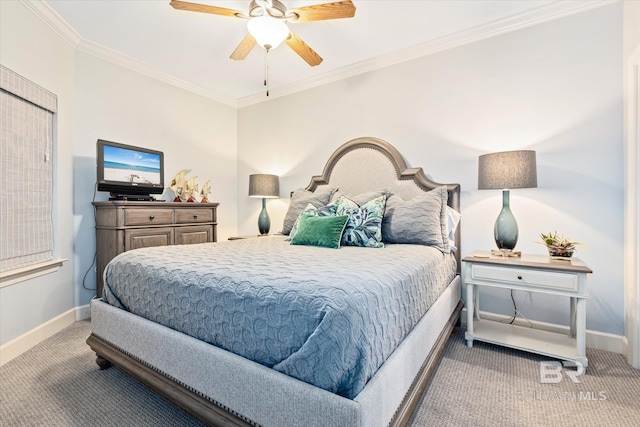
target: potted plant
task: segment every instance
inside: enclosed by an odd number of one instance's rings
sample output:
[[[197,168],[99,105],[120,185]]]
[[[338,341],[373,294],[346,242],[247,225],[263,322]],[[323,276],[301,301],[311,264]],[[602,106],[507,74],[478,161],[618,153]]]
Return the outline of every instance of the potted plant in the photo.
[[[583,244],[558,235],[556,231],[553,233],[542,233],[540,236],[543,244],[547,247],[549,255],[553,258],[568,258],[572,257],[577,245],[581,245]]]

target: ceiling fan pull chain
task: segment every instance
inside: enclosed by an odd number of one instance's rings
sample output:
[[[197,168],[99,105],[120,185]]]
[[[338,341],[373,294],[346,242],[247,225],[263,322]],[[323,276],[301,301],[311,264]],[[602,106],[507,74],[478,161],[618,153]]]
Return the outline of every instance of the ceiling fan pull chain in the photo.
[[[265,59],[264,80],[264,86],[266,86],[266,95],[268,98],[269,94],[269,67],[268,63],[269,57],[269,49],[265,49]]]

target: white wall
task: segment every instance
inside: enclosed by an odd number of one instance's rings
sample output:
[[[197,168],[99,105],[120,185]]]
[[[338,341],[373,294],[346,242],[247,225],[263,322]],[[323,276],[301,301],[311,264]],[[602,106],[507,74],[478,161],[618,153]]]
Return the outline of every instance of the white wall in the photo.
[[[94,218],[91,204],[96,180],[96,139],[104,139],[163,151],[165,156],[165,184],[182,169],[191,169],[190,176],[197,176],[200,184],[209,179],[212,185],[211,201],[219,202],[218,219],[218,240],[225,240],[236,232],[237,225],[236,148],[236,109],[145,76],[84,53],[77,53],[75,61],[75,96],[76,100],[73,160],[74,168],[74,212],[76,232],[75,255],[78,267],[76,271],[76,305],[86,304],[95,294],[95,274],[93,268],[88,276],[83,289],[82,278],[92,262],[95,249]],[[108,200],[109,193],[99,192],[95,200]],[[173,194],[167,189],[162,198],[173,201]]]
[[[90,267],[95,249],[94,217],[91,205],[96,177],[95,163],[96,140],[100,138],[158,149],[165,153],[165,181],[184,168],[190,168],[200,184],[209,178],[212,182],[211,200],[220,203],[218,219],[218,239],[224,240],[237,231],[237,201],[236,170],[237,113],[235,109],[77,51],[23,4],[16,1],[0,1],[0,63],[58,95],[54,212],[56,256],[69,259],[59,272],[9,286],[0,289],[0,346],[18,338],[29,343],[47,336],[26,337],[37,328],[74,308],[87,304],[95,294],[95,270]],[[107,200],[108,194],[99,192],[95,200]],[[164,198],[173,199],[167,190]]]
[[[640,148],[639,144],[640,124],[638,119],[640,77],[638,71],[640,64],[640,2],[623,2],[623,59],[625,106],[625,134],[626,186],[625,211],[626,215],[625,228],[625,272],[626,288],[625,301],[626,305],[625,316],[627,345],[626,352],[628,361],[636,368],[640,368],[640,215],[639,209],[640,203],[639,195],[640,189]]]
[[[73,49],[49,27],[43,23],[17,1],[0,1],[0,63],[58,96],[57,135],[55,142],[54,188],[56,192],[54,209],[55,257],[69,259],[58,272],[6,287],[0,288],[0,345],[7,342],[74,307],[73,276],[74,269],[73,242],[72,194],[71,190],[73,183],[72,169],[74,89]]]
[[[501,205],[501,191],[477,191],[477,158],[479,154],[514,149],[535,149],[538,157],[538,189],[512,190],[511,206],[520,226],[519,251],[544,254],[546,248],[535,243],[541,232],[556,231],[587,244],[578,254],[595,272],[589,279],[588,329],[623,335],[623,200],[621,44],[621,4],[617,4],[492,38],[256,105],[241,108],[238,115],[239,233],[255,233],[260,202],[245,196],[249,173],[280,173],[282,199],[267,202],[274,232],[281,226],[290,191],[307,185],[311,176],[321,174],[326,159],[341,144],[358,136],[375,136],[394,144],[412,166],[421,166],[437,182],[462,184],[462,254],[493,247],[493,225]],[[518,294],[518,307],[531,319],[568,325],[568,302],[535,295],[532,302]],[[481,309],[510,315],[510,297],[500,293],[484,298]]]
[[[640,2],[635,1],[633,2],[624,2],[623,5],[624,35],[623,42],[624,58],[628,58],[640,44]]]

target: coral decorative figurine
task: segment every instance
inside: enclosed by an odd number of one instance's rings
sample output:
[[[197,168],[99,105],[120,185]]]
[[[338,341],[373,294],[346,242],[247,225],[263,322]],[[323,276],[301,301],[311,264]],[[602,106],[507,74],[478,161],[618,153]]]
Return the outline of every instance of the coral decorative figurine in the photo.
[[[186,182],[184,191],[186,200],[188,202],[196,202],[196,199],[194,198],[194,194],[196,194],[198,190],[198,185],[194,182],[197,177],[197,176],[193,177],[190,177]]]
[[[185,188],[185,175],[191,171],[190,169],[183,169],[177,174],[173,177],[168,188],[170,190],[175,194],[174,202],[182,202],[182,194]]]
[[[201,201],[201,203],[210,203],[208,199],[208,196],[211,192],[210,180],[208,180],[204,182],[200,191]]]
[[[172,179],[169,187],[166,187],[175,194],[174,202],[197,202],[198,192],[198,185],[196,182],[197,176],[187,178],[186,176],[192,169],[183,169]],[[211,192],[210,180],[207,180],[203,185],[199,193],[202,203],[209,203],[208,196]]]

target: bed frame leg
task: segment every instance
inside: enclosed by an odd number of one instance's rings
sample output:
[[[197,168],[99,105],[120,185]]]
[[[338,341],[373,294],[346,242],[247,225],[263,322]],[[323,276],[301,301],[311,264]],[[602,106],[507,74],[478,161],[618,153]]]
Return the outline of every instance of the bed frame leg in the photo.
[[[104,370],[107,369],[112,366],[112,363],[110,361],[99,355],[97,355],[96,358],[96,364],[99,366],[100,370]]]

